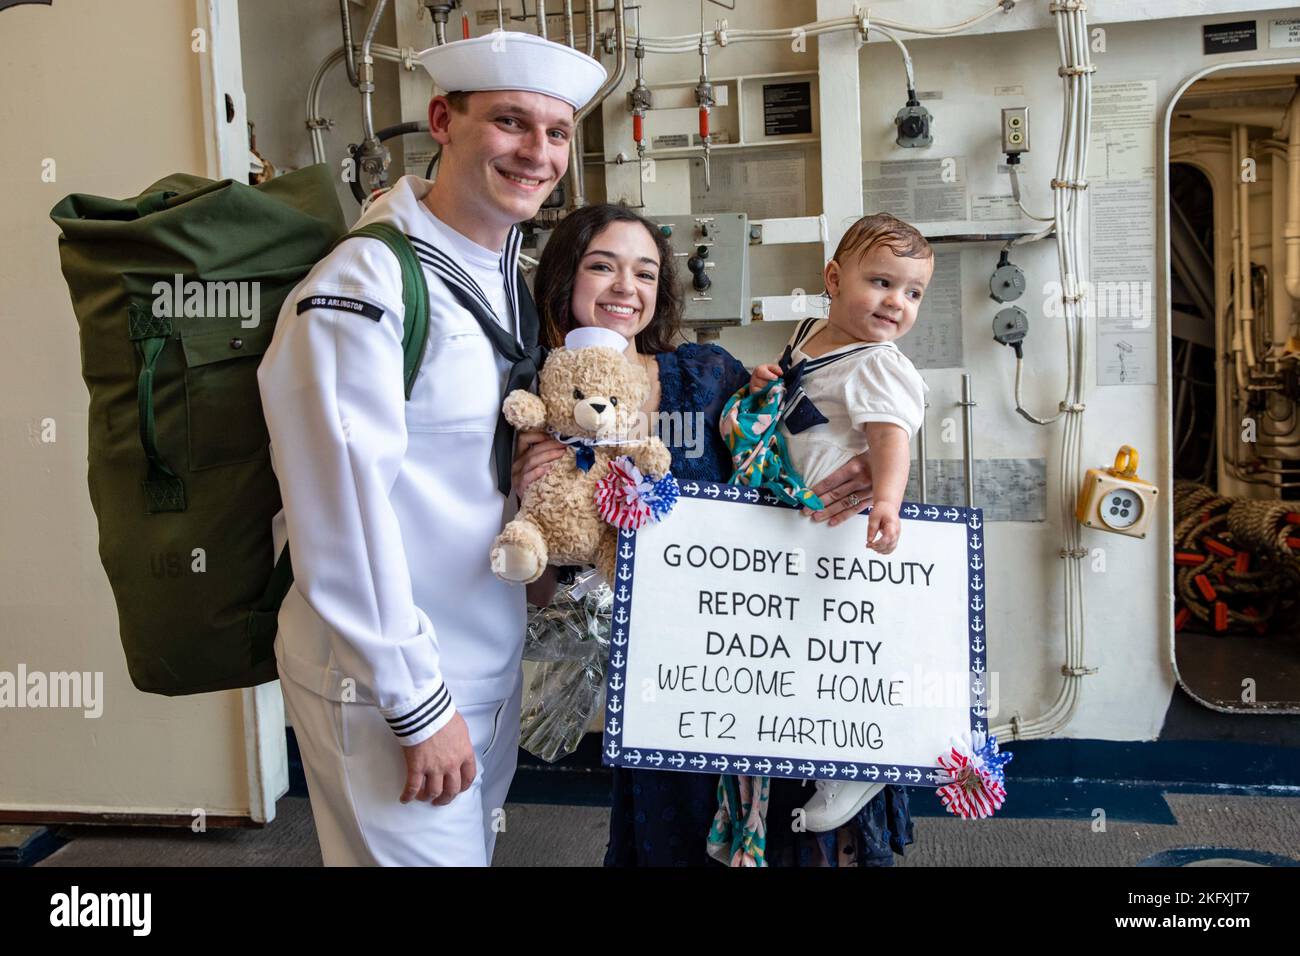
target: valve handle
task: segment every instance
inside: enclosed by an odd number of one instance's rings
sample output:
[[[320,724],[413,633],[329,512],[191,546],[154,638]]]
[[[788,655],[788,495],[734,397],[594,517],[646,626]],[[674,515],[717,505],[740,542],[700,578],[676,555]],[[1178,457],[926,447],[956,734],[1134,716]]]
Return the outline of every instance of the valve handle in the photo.
[[[709,109],[702,106],[699,111],[699,134],[702,138],[707,140],[709,136]]]
[[[640,144],[643,142],[643,134],[642,117],[638,114],[633,114],[632,120],[633,122],[633,138],[635,143]]]

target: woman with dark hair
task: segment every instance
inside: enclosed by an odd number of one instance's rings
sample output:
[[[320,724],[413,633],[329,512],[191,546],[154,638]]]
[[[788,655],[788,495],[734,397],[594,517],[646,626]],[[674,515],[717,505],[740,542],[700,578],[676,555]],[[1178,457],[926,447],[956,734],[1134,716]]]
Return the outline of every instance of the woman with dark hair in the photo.
[[[643,367],[653,387],[642,411],[651,429],[656,421],[672,423],[659,434],[673,454],[672,472],[680,480],[726,480],[731,471],[729,452],[720,438],[717,425],[723,403],[747,380],[744,366],[718,345],[701,345],[681,340],[683,297],[670,244],[657,226],[624,205],[598,204],[579,209],[562,220],[548,241],[534,280],[534,294],[541,320],[541,341],[549,347],[561,347],[567,333],[577,326],[601,326],[617,332],[629,340],[627,358]]]
[[[640,253],[638,267],[649,269],[644,277],[638,276],[638,286],[649,282],[653,273],[653,294],[647,304],[651,314],[611,325],[622,334],[635,329],[636,351],[645,356],[675,351],[678,344],[683,303],[671,246],[656,225],[621,203],[589,205],[565,218],[552,234],[535,277],[534,294],[542,321],[542,337],[548,347],[561,347],[565,333],[580,325],[607,325],[605,315],[600,322],[586,322],[587,316],[576,317],[574,288],[586,286],[593,275],[611,276],[609,269],[596,267],[598,262],[606,265],[614,250],[603,247],[625,243]],[[718,347],[711,352],[725,356],[726,352]],[[651,244],[655,253],[647,256]],[[597,244],[596,239],[610,240]]]
[[[624,205],[600,204],[579,208],[561,221],[546,245],[534,281],[534,296],[541,320],[541,342],[550,347],[562,346],[566,334],[577,326],[603,326],[629,338],[628,359],[643,365],[652,385],[642,421],[673,423],[657,432],[672,454],[672,473],[680,480],[726,481],[732,472],[729,454],[716,427],[724,401],[749,380],[745,367],[719,346],[683,342],[680,333],[683,298],[670,245],[657,226]],[[613,807],[605,865],[704,865],[712,862],[706,852],[706,840],[717,804],[717,775],[613,768]],[[565,448],[553,439],[530,435],[519,440],[532,443],[531,456],[522,466],[524,483],[528,483]]]
[[[624,205],[600,204],[580,208],[561,221],[543,251],[532,289],[541,320],[541,342],[550,347],[562,346],[567,333],[577,326],[602,326],[628,338],[627,359],[642,364],[653,386],[641,412],[672,453],[672,473],[681,481],[728,481],[733,471],[729,452],[720,436],[718,422],[724,401],[750,380],[746,367],[719,346],[682,342],[680,331],[683,300],[671,247],[657,225]],[[718,805],[718,775],[615,767],[613,771],[612,812],[606,866],[702,866],[713,862],[705,847]],[[782,822],[769,835],[769,860],[774,863],[807,863],[817,852],[809,843],[799,847],[784,822],[807,797],[792,781],[772,781],[770,813]],[[850,495],[870,492],[870,473],[864,459],[855,459],[813,488],[828,506],[821,519],[837,524],[856,513],[845,504]],[[565,446],[540,432],[519,435],[515,466],[515,488],[521,491],[567,451]],[[870,811],[879,813],[881,826],[874,840],[854,839],[853,844],[889,857],[889,834],[882,801]],[[530,601],[546,604],[553,585],[553,568],[530,588]],[[907,821],[905,808],[901,819],[891,815],[894,832]],[[655,430],[654,422],[670,424]]]

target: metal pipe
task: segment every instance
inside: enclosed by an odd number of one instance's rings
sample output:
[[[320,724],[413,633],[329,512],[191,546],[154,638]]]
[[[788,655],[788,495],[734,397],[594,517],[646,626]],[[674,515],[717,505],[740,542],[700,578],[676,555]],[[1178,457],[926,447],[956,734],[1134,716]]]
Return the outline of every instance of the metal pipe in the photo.
[[[709,115],[713,103],[712,88],[708,78],[707,45],[704,27],[704,5],[702,1],[700,11],[700,21],[701,25],[699,41],[700,77],[696,92],[700,110],[699,114],[705,187],[706,191],[711,190],[711,132],[709,122]]]
[[[1284,475],[1291,473],[1294,468],[1275,468],[1264,465],[1257,453],[1253,462],[1244,461],[1233,423],[1239,420],[1241,409],[1238,394],[1225,386],[1226,409],[1219,419],[1214,435],[1216,442],[1221,448],[1221,454],[1224,470],[1234,479],[1242,483],[1265,486],[1279,491],[1300,487],[1300,482],[1284,482],[1278,479],[1256,477],[1261,474]],[[1231,381],[1231,371],[1224,370],[1225,376]]]
[[[344,60],[350,85],[355,88],[359,84],[352,35],[352,29],[349,5],[349,0],[340,0],[340,14],[342,23],[343,47],[345,54]]]
[[[967,507],[974,507],[974,464],[973,441],[973,414],[972,410],[976,403],[972,400],[971,377],[969,373],[962,373],[962,397],[959,403],[962,409],[964,444],[963,450],[965,478],[965,502]]]
[[[1252,274],[1250,209],[1249,194],[1250,181],[1240,173],[1249,153],[1248,128],[1243,125],[1238,127],[1240,134],[1241,154],[1236,170],[1237,186],[1240,196],[1240,215],[1242,270],[1238,276],[1243,288],[1242,306],[1239,318],[1243,357],[1249,372],[1255,372],[1256,360],[1254,344],[1254,302]]]
[[[627,62],[625,0],[615,0],[614,9],[615,18],[616,62],[615,71],[598,90],[594,97],[579,110],[574,113],[575,129],[580,129],[583,120],[609,96],[621,83],[625,74]],[[567,173],[569,187],[567,208],[571,210],[585,205],[581,175],[581,155],[578,151],[578,135],[570,138],[569,166]],[[588,9],[595,5],[596,0],[587,0]]]
[[[362,46],[362,52],[363,56],[369,54],[373,41],[374,37],[377,32],[380,20],[389,0],[376,0],[376,5],[373,11],[364,36]]]
[[[636,74],[632,92],[629,96],[632,104],[633,124],[633,136],[638,158],[638,174],[639,204],[637,208],[644,208],[645,153],[646,149],[644,122],[649,107],[650,93],[644,82],[644,66],[645,50],[641,40],[641,33],[638,7],[636,13],[636,32],[638,40],[635,50],[636,66]]]
[[[437,45],[441,46],[446,44],[446,25],[445,21],[435,19],[435,37]]]
[[[1241,227],[1241,210],[1242,190],[1234,188],[1232,192],[1232,228],[1233,266],[1230,273],[1233,277],[1232,322],[1227,328],[1228,350],[1231,355],[1237,390],[1244,390],[1246,385],[1246,375],[1243,363],[1240,317],[1243,309],[1243,277]],[[1245,128],[1235,125],[1231,131],[1232,140],[1233,170],[1240,170],[1244,150],[1240,141]]]
[[[376,59],[385,60],[401,64],[410,71],[415,72],[419,71],[415,58],[418,51],[412,47],[404,47],[400,48],[378,43],[373,43],[371,49],[371,53]]]
[[[575,124],[574,133],[570,143],[569,166],[566,176],[571,176],[569,187],[566,191],[566,203],[577,209],[581,204],[585,204],[585,159],[577,163],[576,170],[574,166],[576,158],[583,156],[585,149],[585,139],[581,124]],[[573,205],[574,197],[577,197],[577,205]],[[603,151],[601,155],[603,160]]]
[[[497,0],[496,6],[497,10],[498,29],[505,32],[505,18],[502,0]]]
[[[923,410],[923,421],[917,431],[918,447],[918,493],[920,504],[928,503],[927,454],[926,429]],[[928,409],[930,403],[926,402],[923,408]]]
[[[564,0],[564,29],[565,45],[575,49],[574,13],[572,0]]]
[[[1236,477],[1236,470],[1240,467],[1236,459],[1236,448],[1230,423],[1235,417],[1237,410],[1237,398],[1238,392],[1234,385],[1233,367],[1226,363],[1221,366],[1216,363],[1216,374],[1222,374],[1224,378],[1222,387],[1223,399],[1222,409],[1216,409],[1216,425],[1215,429],[1224,471]],[[1229,314],[1235,311],[1234,303],[1225,308],[1223,327],[1220,334],[1229,335]],[[1239,246],[1236,240],[1235,189],[1234,190],[1234,221],[1233,240],[1234,262],[1233,271],[1235,275],[1236,265],[1235,258],[1239,252]],[[1236,158],[1236,134],[1233,130],[1234,162]],[[1235,324],[1235,316],[1230,321]],[[1239,363],[1235,366],[1239,372]]]
[[[389,0],[377,0],[362,42],[360,62],[360,82],[359,86],[362,96],[362,113],[364,142],[363,147],[376,142],[374,133],[372,96],[375,88],[374,83],[373,58],[371,54],[371,46],[382,15]]]
[[[1272,299],[1271,266],[1261,265],[1258,270],[1258,282],[1260,287],[1255,294],[1255,300],[1258,304],[1255,348],[1257,355],[1262,355],[1267,368],[1271,371],[1274,365],[1273,357],[1270,353],[1272,345]]]
[[[310,132],[314,162],[321,163],[326,161],[322,130],[332,126],[334,122],[320,117],[320,92],[325,78],[330,70],[345,57],[344,47],[340,47],[327,56],[319,66],[309,86],[306,108],[306,125]],[[371,53],[375,58],[398,63],[413,70],[414,49],[393,47],[382,44],[372,44]]]
[[[597,0],[586,0],[584,15],[586,31],[586,51],[588,56],[596,57],[596,43],[595,39],[598,16]]]
[[[325,78],[330,70],[345,57],[344,48],[340,47],[327,56],[319,66],[309,86],[306,109],[306,125],[310,132],[314,162],[323,164],[326,160],[322,130],[332,126],[334,122],[320,117],[320,92]],[[375,58],[402,64],[405,68],[414,69],[413,60],[416,51],[412,48],[400,48],[379,44],[372,44],[371,53]]]
[[[320,91],[324,78],[332,67],[345,58],[345,49],[341,47],[334,51],[322,61],[309,85],[306,108],[306,124],[310,134],[314,162],[323,164],[326,160],[322,130],[332,124],[319,116],[320,109],[319,98]]]
[[[1286,255],[1285,266],[1285,285],[1288,295],[1293,299],[1300,298],[1300,94],[1296,94],[1290,103],[1287,127],[1287,160],[1288,168],[1286,198],[1286,215],[1283,234]]]
[[[544,0],[536,0],[536,4],[537,34],[544,39],[548,39],[545,6]]]

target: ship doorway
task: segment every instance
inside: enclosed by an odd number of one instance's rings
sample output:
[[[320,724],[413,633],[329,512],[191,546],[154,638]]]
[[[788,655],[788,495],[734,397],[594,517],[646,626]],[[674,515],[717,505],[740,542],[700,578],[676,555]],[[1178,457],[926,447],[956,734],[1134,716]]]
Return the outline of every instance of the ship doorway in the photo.
[[[1297,99],[1297,67],[1273,63],[1265,67],[1213,71],[1190,82],[1171,105],[1167,119],[1165,225],[1167,267],[1169,474],[1173,490],[1172,565],[1174,612],[1171,648],[1176,679],[1192,698],[1211,709],[1242,713],[1300,713],[1300,374],[1300,300],[1287,292],[1300,292],[1300,249],[1288,276],[1285,234],[1289,224],[1300,225],[1300,103]]]

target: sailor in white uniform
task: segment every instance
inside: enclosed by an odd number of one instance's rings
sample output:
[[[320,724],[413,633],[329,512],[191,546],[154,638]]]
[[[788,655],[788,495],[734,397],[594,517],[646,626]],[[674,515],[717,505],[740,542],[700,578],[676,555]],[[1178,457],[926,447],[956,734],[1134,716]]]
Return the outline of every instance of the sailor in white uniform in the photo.
[[[403,285],[397,259],[378,239],[356,238],[341,243],[288,295],[258,377],[284,507],[274,525],[277,552],[289,541],[295,580],[280,609],[275,647],[286,707],[300,746],[325,865],[488,865],[517,759],[525,591],[497,580],[489,566],[490,543],[516,507],[510,484],[510,435],[499,430],[502,393],[531,375],[536,356],[537,314],[516,265],[521,237],[515,223],[531,218],[565,173],[575,110],[592,98],[607,76],[598,62],[568,47],[519,32],[448,43],[419,55],[441,90],[471,93],[458,110],[442,95],[430,101],[430,131],[443,147],[436,183],[408,175],[372,204],[359,223],[389,222],[408,236],[424,267],[430,298],[429,342],[408,402],[403,391]]]

